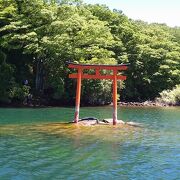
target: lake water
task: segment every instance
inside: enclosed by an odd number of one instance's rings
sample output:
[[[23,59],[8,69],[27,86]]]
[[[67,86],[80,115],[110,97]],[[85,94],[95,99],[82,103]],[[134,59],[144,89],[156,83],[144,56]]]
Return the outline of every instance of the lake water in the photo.
[[[143,127],[113,126],[97,126],[85,127],[62,123],[73,119],[74,108],[53,108],[29,109],[0,108],[0,180],[22,180],[67,179],[71,180],[75,179],[90,180],[96,179],[101,180],[108,179],[116,179],[127,180],[131,179],[144,180],[148,179],[171,180],[178,180],[180,177],[180,108],[140,108],[118,107],[118,116],[125,121],[131,121],[143,123]],[[112,107],[90,107],[88,108],[81,108],[81,117],[91,116],[99,118],[112,118]]]

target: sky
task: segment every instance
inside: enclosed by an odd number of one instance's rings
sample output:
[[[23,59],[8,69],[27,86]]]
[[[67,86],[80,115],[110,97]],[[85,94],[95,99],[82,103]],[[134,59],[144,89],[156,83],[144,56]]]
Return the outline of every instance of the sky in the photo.
[[[111,9],[115,9],[122,10],[124,14],[128,16],[129,18],[137,20],[137,19],[145,21],[151,23],[155,22],[160,23],[165,23],[169,26],[173,27],[175,26],[179,26],[180,28],[180,0],[83,0],[84,3],[91,4],[105,4]]]

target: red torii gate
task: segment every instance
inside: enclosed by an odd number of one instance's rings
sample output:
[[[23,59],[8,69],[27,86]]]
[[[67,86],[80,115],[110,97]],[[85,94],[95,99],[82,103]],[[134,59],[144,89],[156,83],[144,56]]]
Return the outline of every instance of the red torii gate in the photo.
[[[116,125],[117,121],[117,80],[126,80],[126,76],[118,75],[118,71],[121,70],[127,70],[128,66],[127,64],[113,65],[95,65],[83,64],[67,63],[69,64],[68,67],[70,68],[77,69],[77,74],[69,74],[69,78],[73,78],[77,79],[76,99],[75,113],[74,122],[78,124],[79,116],[80,99],[81,93],[81,80],[84,79],[108,79],[113,80],[113,125]],[[100,70],[112,70],[114,74],[110,75],[102,75],[100,72]],[[85,74],[84,75],[83,70],[91,70],[89,69],[93,69],[95,70],[95,74]]]

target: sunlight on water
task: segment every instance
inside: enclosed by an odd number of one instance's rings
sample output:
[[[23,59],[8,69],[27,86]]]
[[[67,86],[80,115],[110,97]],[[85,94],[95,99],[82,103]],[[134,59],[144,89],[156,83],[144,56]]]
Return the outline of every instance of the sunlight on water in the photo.
[[[120,108],[118,114],[126,121],[133,120],[144,124],[143,128],[128,126],[108,126],[104,125],[90,126],[80,126],[73,124],[67,124],[58,119],[62,112],[64,118],[67,123],[69,116],[73,116],[73,109],[59,108],[53,108],[51,109],[6,109],[0,110],[0,179],[79,179],[143,179],[178,179],[180,176],[179,170],[180,144],[180,136],[179,132],[180,124],[180,110],[177,108],[168,109],[148,108]],[[108,116],[111,112],[111,108],[106,107],[102,108],[83,108],[81,113],[84,117],[91,113],[95,116]],[[27,120],[23,119],[27,116]]]
[[[0,134],[1,136],[5,135],[20,136],[30,136],[34,134],[38,134],[44,136],[44,135],[51,136],[71,138],[76,140],[77,139],[85,138],[89,139],[89,138],[94,140],[95,139],[105,141],[121,141],[121,140],[130,138],[139,134],[143,131],[140,127],[136,127],[125,125],[118,125],[114,127],[111,125],[104,125],[88,126],[84,126],[76,124],[60,123],[52,123],[48,124],[46,123],[44,124],[23,125],[19,126],[20,125],[5,125],[0,127]]]

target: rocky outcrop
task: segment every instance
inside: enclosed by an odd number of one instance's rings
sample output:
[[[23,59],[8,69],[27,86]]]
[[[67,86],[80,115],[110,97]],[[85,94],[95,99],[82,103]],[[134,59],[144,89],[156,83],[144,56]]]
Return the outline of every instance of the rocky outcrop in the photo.
[[[78,125],[88,126],[95,125],[112,125],[113,123],[113,119],[106,119],[100,120],[96,118],[92,117],[86,117],[88,118],[83,118],[78,121]],[[117,125],[127,125],[137,127],[142,127],[142,124],[134,122],[125,122],[121,120],[117,120]],[[71,123],[73,123],[72,121]]]
[[[134,107],[138,106],[141,107],[145,106],[152,107],[158,107],[169,106],[166,104],[164,104],[152,101],[146,101],[144,102],[118,102],[118,105],[123,106],[130,106]]]

